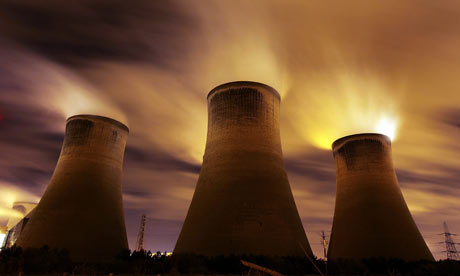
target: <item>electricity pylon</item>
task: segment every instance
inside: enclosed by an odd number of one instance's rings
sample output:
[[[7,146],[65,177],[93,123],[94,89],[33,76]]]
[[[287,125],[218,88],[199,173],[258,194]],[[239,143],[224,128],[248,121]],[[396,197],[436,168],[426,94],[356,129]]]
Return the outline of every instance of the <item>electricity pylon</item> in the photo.
[[[144,243],[143,241],[145,228],[146,216],[145,214],[142,214],[140,226],[138,235],[137,240],[136,247],[136,251],[140,252],[140,251],[144,250]]]
[[[445,251],[447,255],[447,259],[452,260],[460,260],[460,257],[455,245],[460,243],[455,243],[452,238],[452,236],[457,236],[456,234],[450,233],[446,222],[445,221],[443,225],[444,227],[444,233],[440,234],[445,236],[445,241],[442,243],[444,243],[446,247],[446,251]]]

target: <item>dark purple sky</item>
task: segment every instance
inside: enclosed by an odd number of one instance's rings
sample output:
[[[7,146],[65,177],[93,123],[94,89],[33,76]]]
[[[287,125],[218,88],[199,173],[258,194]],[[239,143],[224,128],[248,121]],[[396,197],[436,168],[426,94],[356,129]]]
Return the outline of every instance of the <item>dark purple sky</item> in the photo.
[[[39,200],[50,178],[59,155],[66,118],[74,114],[89,113],[108,116],[126,123],[131,130],[125,157],[124,178],[124,203],[130,246],[134,247],[141,214],[147,212],[146,247],[153,250],[172,250],[193,194],[205,145],[207,120],[206,95],[213,87],[228,81],[247,80],[263,82],[272,86],[282,94],[281,115],[281,133],[287,169],[296,202],[311,244],[316,254],[321,255],[319,231],[331,229],[335,192],[335,169],[329,146],[332,141],[350,133],[382,131],[391,134],[394,130],[393,157],[402,190],[417,224],[435,256],[443,257],[441,244],[442,221],[446,220],[453,232],[460,233],[460,144],[460,4],[456,1],[420,1],[408,3],[394,0],[379,2],[360,1],[344,2],[277,1],[113,1],[3,0],[0,4],[0,173],[0,221],[6,221],[13,200]]]

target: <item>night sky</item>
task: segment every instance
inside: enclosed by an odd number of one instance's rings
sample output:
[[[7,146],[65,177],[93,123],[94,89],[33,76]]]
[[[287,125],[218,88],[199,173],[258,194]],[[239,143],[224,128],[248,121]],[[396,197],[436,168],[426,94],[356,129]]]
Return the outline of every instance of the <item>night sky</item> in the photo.
[[[131,250],[135,244],[141,213],[147,213],[145,248],[172,251],[186,214],[199,173],[206,140],[207,120],[206,94],[215,86],[229,81],[246,80],[262,82],[272,86],[281,94],[281,135],[286,166],[295,200],[314,253],[322,257],[319,231],[331,229],[335,196],[335,169],[330,144],[336,139],[349,134],[380,131],[395,136],[393,143],[393,160],[405,199],[420,230],[436,258],[445,258],[441,242],[442,222],[447,221],[452,232],[460,233],[460,75],[460,2],[456,1],[329,1],[132,1],[110,0],[50,1],[2,0],[0,8],[0,225],[15,214],[9,210],[13,201],[38,201],[50,179],[62,146],[66,117],[83,113],[109,116],[130,126],[130,134],[125,155],[123,193],[126,223]]]

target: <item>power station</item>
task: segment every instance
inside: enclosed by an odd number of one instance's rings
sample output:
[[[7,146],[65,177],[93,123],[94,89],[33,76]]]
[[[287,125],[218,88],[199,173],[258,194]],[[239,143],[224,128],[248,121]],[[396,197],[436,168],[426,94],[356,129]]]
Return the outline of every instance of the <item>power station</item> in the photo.
[[[175,254],[195,254],[208,256],[227,255],[301,256],[306,255],[301,247],[311,256],[312,253],[297,210],[285,170],[281,146],[279,124],[280,96],[276,90],[264,84],[253,82],[240,81],[223,84],[213,89],[208,95],[208,129],[206,147],[201,170],[192,201],[174,251]]]
[[[343,259],[394,258],[410,261],[421,260],[430,260],[435,261],[415,223],[406,204],[400,189],[393,165],[391,153],[391,140],[385,135],[370,133],[347,136],[335,141],[332,146],[333,154],[336,164],[336,172],[337,190],[334,217],[328,253],[328,259],[333,260]]]
[[[92,115],[79,115],[71,117],[67,120],[64,142],[54,173],[46,190],[23,232],[15,244],[24,248],[39,248],[46,245],[52,248],[63,248],[68,250],[73,261],[96,262],[110,261],[124,249],[128,249],[128,245],[124,219],[122,199],[122,173],[124,152],[129,130],[124,124],[109,118]]]
[[[11,229],[18,223],[37,206],[37,203],[31,202],[14,202],[13,204],[13,208],[11,208],[19,213],[23,215],[22,216],[14,217],[12,217],[8,219],[7,228]]]
[[[38,203],[30,202],[14,202],[12,209],[18,212],[22,216],[13,217],[9,218],[8,223],[6,227],[7,231],[5,239],[2,247],[7,248],[12,247],[23,231],[29,220],[34,211],[34,210]]]

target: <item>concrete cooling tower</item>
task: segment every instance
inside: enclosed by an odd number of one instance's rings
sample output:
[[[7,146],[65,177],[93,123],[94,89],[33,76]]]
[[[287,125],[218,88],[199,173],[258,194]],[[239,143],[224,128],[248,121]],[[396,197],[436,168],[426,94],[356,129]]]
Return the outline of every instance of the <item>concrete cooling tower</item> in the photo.
[[[386,136],[378,134],[359,134],[344,137],[335,141],[332,146],[336,167],[337,194],[333,224],[328,255],[329,260],[346,259],[361,259],[377,257],[389,258],[396,258],[408,261],[423,260],[434,260],[412,217],[401,192],[393,166],[390,139]]]
[[[64,142],[58,162],[48,187],[16,244],[24,248],[37,248],[47,245],[51,248],[63,248],[68,250],[72,259],[76,261],[101,262],[109,261],[123,250],[128,248],[122,203],[122,166],[126,142],[129,130],[126,126],[119,122],[109,118],[91,115],[79,115],[68,118]]]
[[[253,82],[232,82],[217,87],[208,94],[208,130],[206,147],[200,174],[194,195],[186,218],[174,251],[175,255],[188,253],[209,256],[228,255],[301,256],[305,256],[300,245],[312,256],[312,253],[299,216],[285,171],[280,139],[279,120],[280,97],[276,90],[264,84]]]

